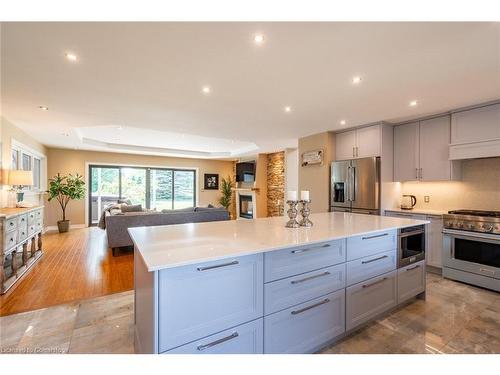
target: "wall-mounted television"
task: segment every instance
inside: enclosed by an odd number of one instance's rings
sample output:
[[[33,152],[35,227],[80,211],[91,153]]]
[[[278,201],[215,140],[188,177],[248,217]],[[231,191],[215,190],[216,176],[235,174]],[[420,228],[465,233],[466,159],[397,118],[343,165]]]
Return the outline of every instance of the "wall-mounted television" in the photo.
[[[247,162],[242,162],[236,163],[236,181],[239,182],[254,182],[255,180],[255,161],[245,161]]]

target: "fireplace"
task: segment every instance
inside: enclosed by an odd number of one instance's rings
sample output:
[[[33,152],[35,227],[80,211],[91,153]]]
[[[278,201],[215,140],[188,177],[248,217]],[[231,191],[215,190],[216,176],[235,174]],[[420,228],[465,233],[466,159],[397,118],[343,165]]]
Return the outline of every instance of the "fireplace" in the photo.
[[[253,206],[252,195],[241,195],[240,193],[239,198],[239,214],[240,218],[251,219],[253,218]]]

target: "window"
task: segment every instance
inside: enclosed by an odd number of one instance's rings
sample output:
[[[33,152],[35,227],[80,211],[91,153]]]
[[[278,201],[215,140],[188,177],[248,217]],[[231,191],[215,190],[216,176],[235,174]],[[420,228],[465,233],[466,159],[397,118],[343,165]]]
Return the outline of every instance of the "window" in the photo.
[[[160,211],[164,209],[175,209],[187,207],[194,207],[196,203],[195,186],[196,170],[183,169],[111,166],[95,166],[90,166],[89,196],[89,218],[91,225],[97,223],[101,215],[102,210],[112,204],[116,203],[118,199],[127,199],[133,204],[140,204],[144,207]]]
[[[25,187],[26,190],[30,190],[39,191],[44,189],[44,184],[42,184],[43,176],[45,175],[42,169],[44,165],[42,162],[44,158],[43,155],[39,154],[35,151],[30,150],[29,148],[13,140],[12,144],[11,163],[11,170],[28,170],[33,172],[33,187]]]

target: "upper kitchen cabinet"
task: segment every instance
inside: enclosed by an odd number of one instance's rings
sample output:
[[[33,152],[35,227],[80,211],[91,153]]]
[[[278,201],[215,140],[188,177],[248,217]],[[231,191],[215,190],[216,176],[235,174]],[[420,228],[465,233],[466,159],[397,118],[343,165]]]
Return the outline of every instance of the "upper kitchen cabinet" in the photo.
[[[419,148],[418,136],[419,132],[419,122],[394,127],[394,181],[400,181],[417,180],[418,176],[419,160],[418,162]]]
[[[454,160],[473,158],[492,157],[500,156],[500,104],[483,106],[479,108],[457,112],[452,114],[451,127],[451,144],[449,150],[449,159]]]
[[[381,125],[374,125],[356,129],[351,131],[341,132],[336,134],[336,146],[335,150],[336,156],[336,160],[343,160],[376,156],[380,156],[381,150]]]
[[[410,181],[414,180],[429,181],[444,181],[459,178],[459,170],[449,159],[450,127],[450,116],[447,115],[431,119],[397,126],[394,129],[394,181]]]

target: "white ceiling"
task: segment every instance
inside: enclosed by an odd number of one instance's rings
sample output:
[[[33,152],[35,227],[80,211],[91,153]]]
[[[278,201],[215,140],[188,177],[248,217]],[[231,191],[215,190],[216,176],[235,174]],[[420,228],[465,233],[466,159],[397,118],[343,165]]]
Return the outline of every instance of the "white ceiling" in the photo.
[[[296,146],[298,137],[323,131],[345,128],[382,120],[396,121],[500,98],[500,23],[164,23],[2,23],[1,80],[3,116],[48,146],[98,150],[204,157],[230,157]],[[252,41],[255,32],[265,35],[265,43],[258,46]],[[76,63],[69,62],[64,56],[70,50],[80,58]],[[362,77],[361,85],[353,85],[351,81],[356,74]],[[200,91],[207,84],[212,90],[208,96]],[[415,108],[407,104],[413,99],[419,100]],[[292,106],[292,112],[284,113],[284,106]],[[39,110],[40,104],[49,107],[48,111]],[[347,123],[343,127],[339,123],[343,118]]]

